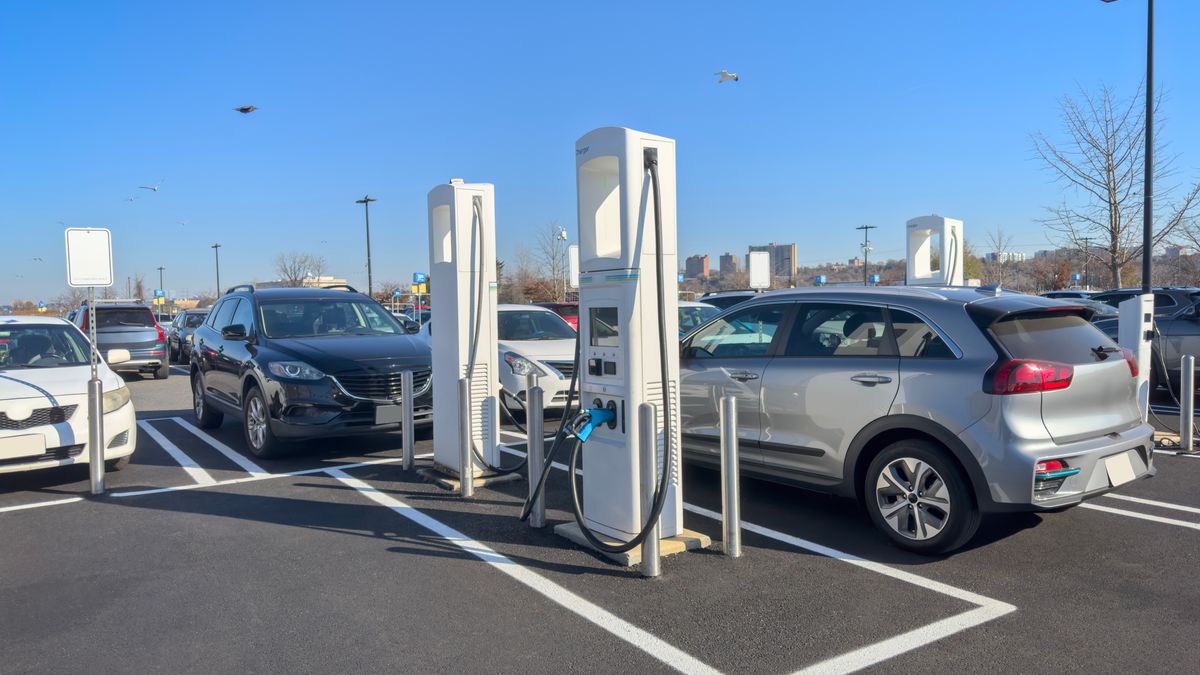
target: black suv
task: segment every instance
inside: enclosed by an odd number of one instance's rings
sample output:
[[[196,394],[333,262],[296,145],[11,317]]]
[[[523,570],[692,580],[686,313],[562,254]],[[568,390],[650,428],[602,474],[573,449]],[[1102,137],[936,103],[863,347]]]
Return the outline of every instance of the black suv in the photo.
[[[1185,307],[1191,307],[1200,297],[1200,288],[1194,287],[1169,287],[1154,287],[1152,291],[1154,295],[1154,313],[1156,317],[1174,315]],[[1137,288],[1123,288],[1110,290],[1092,295],[1090,299],[1110,305],[1115,308],[1119,308],[1120,303],[1133,297],[1141,295],[1141,290]]]
[[[432,423],[431,354],[428,344],[401,325],[382,305],[346,286],[344,290],[289,288],[255,290],[249,285],[232,287],[211,309],[207,319],[193,334],[191,373],[194,413],[201,428],[219,427],[225,413],[241,417],[245,439],[252,455],[265,459],[287,452],[280,440],[399,430],[401,417],[401,372],[413,371],[415,421],[419,426]]]

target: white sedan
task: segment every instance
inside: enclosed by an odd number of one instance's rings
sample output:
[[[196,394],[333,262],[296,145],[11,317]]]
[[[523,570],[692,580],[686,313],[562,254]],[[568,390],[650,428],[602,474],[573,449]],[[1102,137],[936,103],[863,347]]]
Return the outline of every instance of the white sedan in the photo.
[[[544,391],[544,407],[549,408],[561,408],[565,406],[574,368],[577,333],[559,315],[548,309],[532,305],[501,304],[498,308],[498,329],[499,365],[502,394],[508,404],[516,397],[523,405],[526,399],[526,376],[535,371],[539,377],[539,385]],[[520,408],[509,405],[515,410]]]
[[[90,375],[88,340],[78,328],[63,319],[44,317],[11,316],[0,318],[0,474],[89,462],[87,386]],[[104,421],[104,459],[108,470],[118,470],[126,465],[136,446],[136,417],[129,391],[123,380],[102,360],[97,370],[102,381]],[[108,361],[115,364],[130,359],[127,350],[113,349],[108,354]]]

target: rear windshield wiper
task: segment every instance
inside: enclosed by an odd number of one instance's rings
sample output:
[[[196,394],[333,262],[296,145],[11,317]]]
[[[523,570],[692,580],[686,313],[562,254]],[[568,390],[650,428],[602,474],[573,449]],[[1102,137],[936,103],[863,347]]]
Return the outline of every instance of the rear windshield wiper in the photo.
[[[1104,360],[1108,358],[1109,354],[1119,352],[1121,348],[1109,346],[1100,346],[1091,348],[1091,351],[1096,355],[1099,360]]]

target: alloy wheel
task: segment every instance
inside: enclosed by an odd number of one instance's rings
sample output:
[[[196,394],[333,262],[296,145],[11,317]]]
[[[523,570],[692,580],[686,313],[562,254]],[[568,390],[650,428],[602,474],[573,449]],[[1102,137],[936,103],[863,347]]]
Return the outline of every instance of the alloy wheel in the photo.
[[[262,448],[265,442],[267,421],[264,407],[261,400],[258,396],[254,396],[249,399],[247,408],[246,421],[247,435],[252,446],[257,449]]]
[[[938,535],[947,525],[951,512],[950,493],[942,476],[927,462],[911,457],[901,457],[890,462],[882,468],[876,482],[876,506],[884,521],[896,532],[906,538],[919,541],[927,540]]]
[[[203,386],[199,377],[193,377],[193,401],[194,413],[197,419],[202,418],[204,413],[204,401]]]

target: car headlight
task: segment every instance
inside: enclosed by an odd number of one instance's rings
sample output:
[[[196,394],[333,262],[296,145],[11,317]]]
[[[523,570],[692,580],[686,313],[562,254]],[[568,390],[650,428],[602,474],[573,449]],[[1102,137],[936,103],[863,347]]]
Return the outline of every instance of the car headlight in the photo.
[[[129,389],[123,385],[118,388],[102,394],[102,408],[104,415],[116,411],[131,401]]]
[[[504,360],[510,367],[514,375],[521,376],[526,376],[532,373],[545,374],[543,370],[539,368],[531,361],[519,355],[512,352],[508,352],[504,354]]]
[[[295,361],[276,361],[270,363],[268,367],[269,372],[278,377],[290,379],[309,380],[318,380],[324,378],[325,374],[303,362]]]

